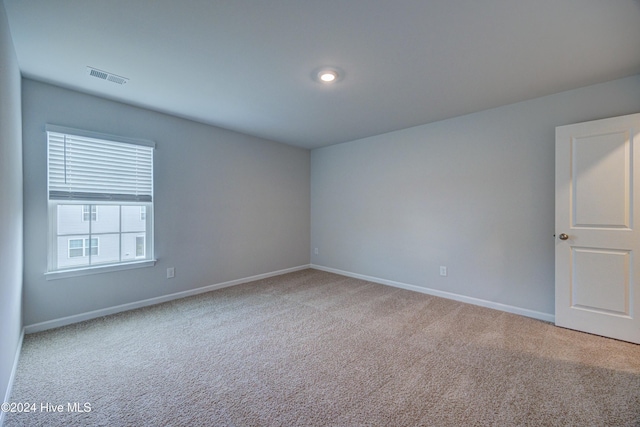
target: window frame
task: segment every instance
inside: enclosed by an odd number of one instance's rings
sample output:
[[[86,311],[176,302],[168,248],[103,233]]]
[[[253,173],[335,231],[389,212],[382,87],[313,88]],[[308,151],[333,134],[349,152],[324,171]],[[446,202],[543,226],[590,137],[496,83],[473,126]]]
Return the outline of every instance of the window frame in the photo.
[[[48,213],[48,265],[45,275],[47,280],[58,279],[107,272],[154,266],[156,262],[153,251],[154,244],[153,197],[148,202],[115,200],[107,201],[98,201],[86,199],[69,200],[51,199],[49,189],[47,193]],[[120,262],[104,264],[63,267],[58,267],[58,260],[60,256],[66,256],[62,253],[58,253],[58,205],[77,205],[83,205],[81,212],[81,220],[85,221],[85,214],[89,214],[90,219],[89,223],[98,219],[98,206],[103,205],[137,206],[144,205],[145,237],[144,258],[136,256],[132,259],[122,260],[122,252],[119,256]],[[77,137],[98,139],[113,142],[145,146],[152,148],[151,161],[151,182],[153,182],[153,170],[155,142],[147,140],[136,139],[93,132],[51,125],[45,125],[45,135],[47,154],[49,150],[49,132],[60,133]],[[90,233],[86,239],[97,239],[96,254],[90,256],[97,256],[100,252],[99,233]],[[83,255],[89,256],[92,248],[90,240],[88,248],[83,239]],[[119,240],[126,233],[120,228],[119,233]],[[93,206],[87,213],[84,209],[85,205]],[[47,172],[47,183],[49,183],[49,172]],[[69,248],[67,248],[67,257],[69,257]],[[49,168],[49,160],[47,160],[47,168]],[[153,194],[153,187],[150,193]]]
[[[85,222],[90,222],[88,221],[96,222],[98,219],[98,214],[97,205],[93,204],[88,205],[84,204],[82,210],[82,221]],[[89,207],[89,209],[85,210],[86,207]]]
[[[84,253],[84,238],[69,238],[67,242],[68,249],[67,254],[67,255],[69,259],[73,258],[77,258],[85,256]],[[80,246],[74,247],[72,247],[72,242],[80,242]],[[76,255],[72,255],[72,250],[75,251],[80,251],[80,254]]]
[[[145,258],[146,256],[146,240],[147,240],[145,235],[138,235],[135,237],[136,241],[136,252],[135,257],[136,259]],[[142,239],[142,255],[138,255],[138,239]]]
[[[99,256],[99,237],[69,237],[67,244],[68,248],[68,259],[77,258],[93,256]],[[80,240],[81,244],[79,247],[71,247],[71,242]],[[71,255],[71,250],[80,250],[82,254],[78,255]],[[92,244],[93,239],[97,243],[94,247]],[[95,253],[92,253],[92,249],[95,247]]]
[[[91,237],[87,238],[84,238],[84,248],[85,256],[99,256],[99,237]],[[93,243],[94,239],[96,243],[95,248],[95,253],[93,253],[94,246]]]

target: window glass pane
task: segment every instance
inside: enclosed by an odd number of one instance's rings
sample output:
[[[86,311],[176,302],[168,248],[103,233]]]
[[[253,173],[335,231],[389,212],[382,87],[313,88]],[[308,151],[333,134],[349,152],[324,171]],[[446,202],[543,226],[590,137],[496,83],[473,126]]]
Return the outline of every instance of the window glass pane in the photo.
[[[79,236],[58,236],[57,239],[58,268],[80,267],[89,265],[89,257],[84,255],[84,239],[89,236]],[[76,220],[81,221],[81,218]]]
[[[89,255],[93,256],[98,255],[98,250],[99,246],[97,238],[92,238],[90,239],[85,239],[84,241],[84,245],[85,255]]]
[[[91,265],[111,263],[116,263],[120,261],[120,255],[119,234],[115,233],[111,234],[101,234],[97,239],[92,236],[92,246],[87,250],[87,254],[91,253]]]
[[[61,204],[57,206],[57,235],[85,234],[89,232],[90,222],[83,220],[83,205],[67,205]]]
[[[122,250],[122,257],[123,261],[133,261],[140,258],[145,256],[144,249],[143,245],[143,255],[139,255],[139,245],[140,241],[139,238],[142,237],[143,244],[144,244],[145,235],[141,235],[140,233],[123,233],[121,238]]]
[[[146,232],[146,214],[145,219],[141,219],[141,208],[145,206],[136,205],[131,206],[122,206],[122,232]]]
[[[69,239],[68,242],[69,250],[68,254],[69,258],[81,257],[84,256],[83,239]]]
[[[83,221],[96,221],[97,219],[97,209],[96,205],[83,205]]]
[[[147,253],[146,243],[147,235],[147,220],[141,220],[141,212],[150,212],[146,205],[84,205],[80,204],[68,205],[61,204],[56,206],[58,214],[59,233],[56,237],[58,241],[58,252],[56,269],[61,269],[103,264],[110,264],[150,258],[151,254]],[[86,212],[90,219],[94,206],[98,221],[84,221]]]
[[[115,233],[119,232],[120,224],[120,205],[96,205],[98,221],[91,223],[91,234],[102,233]]]
[[[143,236],[137,236],[136,239],[136,257],[144,257],[145,255],[145,237]]]
[[[80,248],[69,249],[69,257],[72,258],[76,257],[80,257],[84,256],[83,250],[84,249]]]

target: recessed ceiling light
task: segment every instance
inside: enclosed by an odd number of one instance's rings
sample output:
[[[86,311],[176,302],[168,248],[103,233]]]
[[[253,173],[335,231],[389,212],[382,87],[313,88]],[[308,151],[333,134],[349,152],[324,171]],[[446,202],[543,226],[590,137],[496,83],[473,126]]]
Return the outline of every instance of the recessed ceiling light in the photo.
[[[335,81],[338,77],[337,72],[336,72],[332,70],[325,70],[320,72],[318,76],[321,81],[326,83],[330,83]]]
[[[337,82],[343,78],[344,74],[341,70],[335,67],[323,67],[315,70],[312,75],[312,78],[318,82],[324,84],[331,84]]]

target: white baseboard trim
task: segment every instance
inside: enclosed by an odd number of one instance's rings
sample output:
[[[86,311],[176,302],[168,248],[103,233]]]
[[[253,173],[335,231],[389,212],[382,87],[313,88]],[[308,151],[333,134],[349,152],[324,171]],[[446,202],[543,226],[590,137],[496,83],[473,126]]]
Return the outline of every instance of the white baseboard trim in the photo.
[[[449,299],[515,314],[537,319],[548,322],[555,323],[555,315],[500,303],[434,289],[373,277],[318,265],[311,264],[310,268],[368,281],[381,284],[413,291],[435,296]]]
[[[26,334],[38,332],[88,320],[104,316],[170,301],[211,291],[267,278],[310,268],[309,264],[301,266],[280,270],[225,282],[194,289],[161,296],[97,310],[25,326],[24,330]]]
[[[1,403],[6,402],[10,402],[11,395],[14,382],[17,371],[20,356],[25,333],[24,327],[21,332],[18,344],[15,352],[14,361],[8,384],[5,393],[4,398]],[[0,411],[0,427],[4,426],[5,413],[4,411]]]

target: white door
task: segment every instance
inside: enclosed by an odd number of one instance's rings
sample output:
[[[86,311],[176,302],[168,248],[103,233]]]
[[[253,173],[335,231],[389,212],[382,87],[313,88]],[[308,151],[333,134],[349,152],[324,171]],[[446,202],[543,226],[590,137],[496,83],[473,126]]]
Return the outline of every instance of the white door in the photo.
[[[640,113],[626,116],[564,126],[556,128],[556,232],[555,319],[556,325],[640,344]]]

